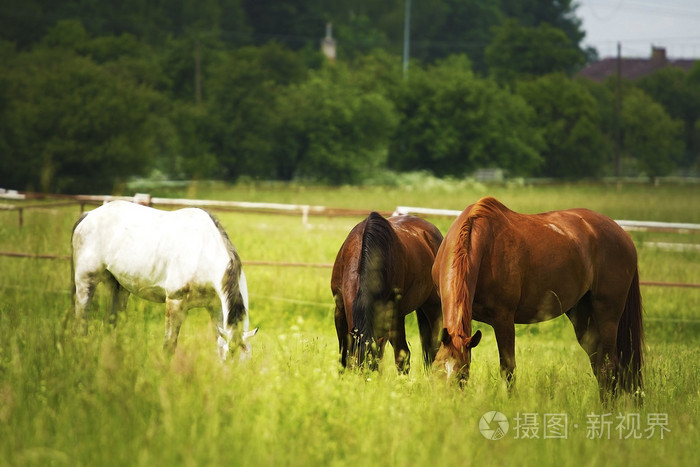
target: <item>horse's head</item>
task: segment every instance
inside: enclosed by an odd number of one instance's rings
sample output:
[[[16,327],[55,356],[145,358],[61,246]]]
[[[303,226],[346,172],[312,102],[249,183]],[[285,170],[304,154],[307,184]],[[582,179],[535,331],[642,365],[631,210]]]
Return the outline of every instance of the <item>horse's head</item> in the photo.
[[[477,346],[481,338],[481,331],[477,331],[474,335],[470,336],[451,335],[446,329],[443,328],[440,348],[433,363],[433,367],[439,372],[445,375],[448,380],[455,376],[460,384],[464,384],[468,381],[471,357],[471,349]]]
[[[360,368],[365,367],[371,371],[375,371],[379,369],[380,349],[383,338],[375,339],[365,335],[356,328],[350,334],[351,339],[349,353],[349,358],[348,362],[351,366]]]
[[[397,312],[397,304],[401,297],[399,290],[390,290],[383,295],[388,295],[388,298],[384,296],[379,297],[363,296],[358,295],[353,301],[353,315],[356,327],[350,333],[350,363],[359,367],[365,367],[372,371],[379,370],[379,361],[382,357],[384,346],[388,341],[391,330],[392,323]]]
[[[229,354],[240,352],[239,357],[242,360],[246,360],[250,358],[251,354],[251,347],[249,341],[257,332],[259,328],[256,328],[251,331],[242,331],[239,338],[228,336],[234,334],[231,332],[227,332],[220,328],[218,330],[219,335],[217,341],[219,356],[223,362],[228,358]]]
[[[257,333],[257,327],[249,332],[249,302],[246,276],[240,268],[240,260],[236,253],[229,262],[223,282],[224,296],[222,300],[222,317],[217,327],[218,333],[218,345],[219,355],[222,360],[226,360],[229,354],[240,353],[239,358],[244,361],[250,357],[251,349],[248,341]]]
[[[251,338],[257,334],[258,328],[254,328],[254,329],[250,331],[246,331],[242,333],[241,341],[239,345],[241,350],[240,357],[241,360],[246,360],[250,358],[251,354],[251,347],[249,341],[250,337]]]

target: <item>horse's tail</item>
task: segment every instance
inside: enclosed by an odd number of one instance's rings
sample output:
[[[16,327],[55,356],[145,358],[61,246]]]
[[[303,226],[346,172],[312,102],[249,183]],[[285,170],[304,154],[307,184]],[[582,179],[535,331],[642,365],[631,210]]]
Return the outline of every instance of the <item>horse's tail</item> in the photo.
[[[391,225],[385,218],[376,212],[372,212],[367,218],[363,233],[359,264],[359,287],[352,307],[353,327],[351,351],[358,359],[358,363],[362,362],[367,352],[371,351],[375,344],[374,327],[374,321],[378,305],[385,304],[391,300],[394,293],[392,282],[392,259],[391,255],[395,234]]]
[[[70,318],[75,315],[76,299],[75,265],[75,249],[73,241],[76,229],[81,222],[87,217],[88,213],[83,213],[75,223],[73,226],[71,233],[71,256],[70,260],[71,266],[71,288],[70,292],[71,300],[71,305],[69,309],[65,311],[61,324],[62,331],[65,332]]]
[[[617,339],[618,373],[619,384],[625,391],[632,392],[642,388],[643,384],[642,375],[644,335],[643,329],[642,304],[639,282],[639,274],[636,270],[630,287],[624,310],[618,325]]]
[[[482,230],[487,224],[483,221],[496,217],[497,214],[507,210],[499,201],[490,197],[484,197],[469,208],[468,215],[460,226],[453,252],[451,268],[454,273],[447,276],[452,278],[451,287],[453,291],[454,309],[451,313],[456,314],[451,320],[459,322],[465,338],[471,336],[472,302],[473,302],[482,258],[486,252],[487,234]],[[477,221],[483,222],[480,229],[477,228]],[[443,301],[443,313],[445,313],[445,305]]]

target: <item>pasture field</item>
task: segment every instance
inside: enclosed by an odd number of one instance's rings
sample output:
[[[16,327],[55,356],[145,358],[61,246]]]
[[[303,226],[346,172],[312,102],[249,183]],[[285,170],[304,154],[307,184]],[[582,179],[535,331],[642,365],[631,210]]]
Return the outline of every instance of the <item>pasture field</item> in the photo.
[[[132,298],[115,330],[102,321],[107,298],[100,294],[85,337],[62,332],[62,320],[70,307],[70,262],[0,257],[0,465],[241,465],[340,466],[372,463],[401,466],[452,465],[697,465],[697,448],[700,438],[700,289],[643,286],[646,337],[645,394],[643,406],[624,396],[611,405],[601,405],[591,369],[566,317],[516,328],[517,385],[510,395],[500,379],[495,339],[491,327],[475,322],[485,337],[473,352],[471,378],[465,390],[446,384],[422,369],[415,316],[407,318],[413,365],[408,376],[397,375],[389,358],[378,373],[339,373],[329,269],[245,265],[250,260],[331,263],[346,235],[361,218],[312,217],[306,227],[298,216],[216,212],[243,259],[251,297],[250,322],[261,329],[252,341],[253,355],[249,362],[219,362],[207,312],[194,309],[182,327],[177,353],[168,359],[163,353],[164,306]],[[580,185],[534,186],[437,183],[395,188],[331,188],[270,185],[194,186],[187,190],[152,193],[161,196],[297,203],[391,211],[398,205],[461,209],[485,195],[494,195],[517,211],[534,212],[571,207],[588,207],[618,219],[651,220],[700,223],[700,189],[694,186]],[[0,251],[69,255],[71,227],[80,213],[77,206],[38,209],[25,212],[23,230],[18,227],[16,213],[0,211]],[[633,233],[639,252],[641,281],[700,282],[700,251],[669,252],[650,246],[649,242],[700,243],[699,234]],[[504,413],[509,430],[500,440],[487,439],[480,430],[480,418],[491,411]],[[452,219],[430,218],[445,234]]]

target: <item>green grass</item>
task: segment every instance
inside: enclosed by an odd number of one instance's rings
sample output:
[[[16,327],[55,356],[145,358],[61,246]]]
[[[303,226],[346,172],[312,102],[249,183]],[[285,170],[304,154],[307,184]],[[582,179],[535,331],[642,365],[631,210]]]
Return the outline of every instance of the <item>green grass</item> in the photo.
[[[164,307],[133,298],[115,330],[103,324],[104,297],[100,296],[86,337],[62,333],[61,320],[70,306],[68,261],[0,258],[0,465],[347,465],[379,462],[391,465],[452,465],[516,463],[523,465],[695,465],[699,430],[700,289],[643,287],[647,351],[645,402],[640,408],[625,396],[609,407],[599,404],[597,385],[567,318],[516,328],[517,387],[510,395],[500,379],[495,339],[491,327],[475,323],[485,336],[473,353],[471,380],[464,390],[445,384],[422,370],[415,317],[407,319],[413,366],[409,376],[398,376],[387,358],[380,373],[339,374],[329,269],[245,266],[251,297],[251,322],[261,330],[253,341],[253,358],[248,363],[219,363],[207,312],[194,309],[184,324],[176,354],[168,360],[161,351]],[[617,218],[700,222],[698,189],[691,187],[591,186],[487,186],[458,183],[407,188],[340,188],[264,186],[199,187],[189,195],[214,199],[287,202],[391,210],[398,204],[459,209],[486,194],[493,194],[520,211],[533,212],[573,206],[591,207]],[[309,226],[302,225],[300,216],[217,213],[244,260],[257,260],[332,263],[337,250],[357,218],[312,218]],[[77,206],[25,212],[25,226],[20,232],[15,213],[0,212],[0,250],[68,255],[71,226],[79,213]],[[633,234],[639,250],[641,279],[700,283],[700,253],[670,253],[643,245],[650,240],[698,242],[697,235]],[[647,417],[666,413],[670,432],[647,439],[618,439],[616,415],[639,414],[642,431],[648,427]],[[486,440],[477,429],[480,417],[491,409],[506,414],[511,431],[499,441]],[[567,439],[542,439],[544,414],[567,414]],[[540,439],[516,439],[515,417],[527,413],[537,414]],[[587,439],[589,417],[612,414],[611,439]],[[431,219],[446,233],[450,219]]]

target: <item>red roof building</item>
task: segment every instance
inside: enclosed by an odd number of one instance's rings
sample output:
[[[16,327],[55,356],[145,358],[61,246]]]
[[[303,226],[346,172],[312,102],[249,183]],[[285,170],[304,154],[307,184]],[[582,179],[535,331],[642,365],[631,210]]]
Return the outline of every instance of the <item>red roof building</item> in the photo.
[[[683,69],[685,71],[689,71],[697,60],[693,59],[669,59],[666,55],[666,49],[661,47],[652,47],[652,53],[650,58],[621,58],[621,75],[623,79],[634,80],[644,77],[664,67],[675,67]],[[577,76],[587,77],[597,82],[603,82],[608,78],[616,75],[617,71],[617,58],[613,57],[603,59],[589,65],[578,73]]]

